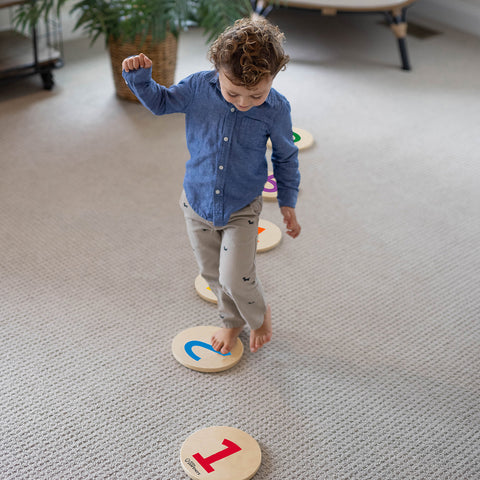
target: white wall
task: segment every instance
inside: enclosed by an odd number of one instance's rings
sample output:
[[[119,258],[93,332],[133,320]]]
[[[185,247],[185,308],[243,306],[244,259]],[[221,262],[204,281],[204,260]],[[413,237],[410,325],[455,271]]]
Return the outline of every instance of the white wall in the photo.
[[[419,0],[413,4],[409,12],[409,18],[412,20],[418,19],[427,24],[429,20],[450,26],[457,29],[480,36],[480,0]]]
[[[61,14],[61,19],[63,35],[64,40],[82,37],[82,28],[74,32],[73,31],[78,13],[75,16],[69,13],[74,3],[74,0],[69,0],[62,9]]]
[[[5,9],[0,9],[0,30],[5,29],[9,24],[9,12],[7,8],[3,8]]]
[[[70,15],[69,12],[72,7],[74,0],[69,0],[62,9],[61,14],[61,18],[62,28],[64,40],[66,40],[74,38],[78,38],[82,36],[81,30],[74,32],[73,31],[76,21],[76,16]],[[10,11],[13,15],[13,9],[9,8],[0,9],[0,30],[8,28],[10,25]]]
[[[480,0],[417,0],[409,11],[409,19],[413,20],[418,19],[427,24],[432,21],[446,25],[480,36]],[[75,24],[75,18],[68,13],[72,6],[75,0],[69,0],[62,10],[61,16],[64,40],[81,37],[83,32],[79,31],[73,32],[73,28]],[[0,29],[7,27],[9,18],[7,9],[0,9]]]
[[[409,11],[409,18],[413,20],[417,18],[427,24],[431,20],[470,33],[480,36],[480,0],[417,0]],[[63,9],[61,17],[63,29],[64,39],[77,38],[82,35],[81,31],[72,32],[76,20],[68,13],[75,0],[69,0]]]

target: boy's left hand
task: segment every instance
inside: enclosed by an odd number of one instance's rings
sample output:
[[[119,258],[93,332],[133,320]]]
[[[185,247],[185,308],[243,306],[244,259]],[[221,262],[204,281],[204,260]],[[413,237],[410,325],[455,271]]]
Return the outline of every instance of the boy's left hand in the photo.
[[[139,68],[143,68],[147,69],[152,67],[152,62],[147,56],[141,53],[137,55],[125,58],[122,63],[122,69],[128,72],[134,70],[138,70]]]
[[[294,208],[285,206],[280,208],[285,223],[287,228],[287,234],[291,236],[292,238],[296,238],[301,232],[301,228],[298,222],[297,222],[295,210]]]

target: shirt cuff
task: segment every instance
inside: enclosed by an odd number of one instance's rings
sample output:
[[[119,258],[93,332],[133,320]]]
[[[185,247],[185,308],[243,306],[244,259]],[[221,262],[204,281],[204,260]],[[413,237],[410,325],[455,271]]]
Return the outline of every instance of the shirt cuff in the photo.
[[[279,206],[280,207],[286,206],[287,207],[295,208],[297,203],[298,191],[290,189],[286,191],[283,191],[280,195],[280,192],[278,192],[278,198],[277,198]]]
[[[122,75],[126,83],[129,84],[142,83],[147,82],[151,79],[152,73],[152,67],[148,68],[140,68],[136,70],[131,70],[128,72],[122,69]]]

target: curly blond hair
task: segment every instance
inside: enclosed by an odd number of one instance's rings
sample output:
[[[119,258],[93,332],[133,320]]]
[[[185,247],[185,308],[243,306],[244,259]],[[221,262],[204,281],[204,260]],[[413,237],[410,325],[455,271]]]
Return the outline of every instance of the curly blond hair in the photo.
[[[283,47],[284,35],[278,28],[262,17],[257,16],[238,20],[221,34],[211,46],[209,52],[209,58],[217,70],[223,69],[233,83],[249,88],[255,87],[260,81],[269,76],[274,77],[280,70],[285,69],[290,57],[285,54]]]

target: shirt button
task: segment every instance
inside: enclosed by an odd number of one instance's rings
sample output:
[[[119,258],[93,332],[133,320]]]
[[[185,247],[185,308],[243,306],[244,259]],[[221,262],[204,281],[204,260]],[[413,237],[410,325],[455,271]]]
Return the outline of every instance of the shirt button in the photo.
[[[232,107],[231,110],[232,113],[235,112],[235,108]]]
[[[215,192],[217,195],[220,194],[220,190],[218,188]]]
[[[223,170],[224,169],[223,165],[220,165],[219,168],[219,170]]]
[[[228,137],[224,137],[223,141],[224,139],[224,142],[228,142],[229,138],[228,140]]]

